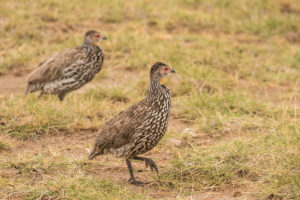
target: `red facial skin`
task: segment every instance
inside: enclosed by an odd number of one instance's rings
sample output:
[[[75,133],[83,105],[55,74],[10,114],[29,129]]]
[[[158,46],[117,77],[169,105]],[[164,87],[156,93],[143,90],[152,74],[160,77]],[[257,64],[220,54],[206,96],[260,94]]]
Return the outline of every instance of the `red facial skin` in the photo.
[[[162,67],[161,72],[162,75],[165,76],[169,74],[171,70],[172,69],[168,66],[164,66],[166,67]]]
[[[100,39],[101,37],[101,35],[100,34],[96,34],[94,37],[97,39]]]

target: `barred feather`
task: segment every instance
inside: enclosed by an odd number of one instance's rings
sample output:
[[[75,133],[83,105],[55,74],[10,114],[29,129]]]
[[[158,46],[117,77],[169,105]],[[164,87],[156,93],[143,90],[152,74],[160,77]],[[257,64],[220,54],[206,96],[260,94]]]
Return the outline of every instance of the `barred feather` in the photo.
[[[160,84],[160,80],[161,78],[158,73],[162,66],[167,66],[164,64],[159,62],[152,66],[150,73],[151,82],[149,95],[143,100],[124,111],[105,123],[97,133],[95,144],[93,149],[88,158],[92,159],[98,155],[107,153],[111,153],[118,157],[123,157],[130,159],[140,154],[145,153],[155,147],[162,138],[166,132],[169,118],[171,102],[169,89],[165,86]]]
[[[81,87],[92,80],[95,76],[101,70],[104,58],[104,55],[102,51],[98,46],[94,45],[88,37],[91,37],[91,34],[98,34],[94,31],[90,31],[86,33],[83,44],[79,47],[72,48],[56,54],[40,63],[38,67],[34,71],[30,73],[27,79],[28,85],[25,94],[34,92],[39,90],[43,93],[40,94],[57,94],[63,97],[67,93],[80,88]]]

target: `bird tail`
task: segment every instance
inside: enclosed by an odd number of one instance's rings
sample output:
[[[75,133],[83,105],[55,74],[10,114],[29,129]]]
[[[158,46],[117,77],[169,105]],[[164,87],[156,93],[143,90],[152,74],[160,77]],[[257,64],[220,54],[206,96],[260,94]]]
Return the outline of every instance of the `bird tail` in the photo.
[[[90,152],[88,159],[91,160],[95,157],[95,155],[93,151],[91,154]]]
[[[26,89],[25,94],[26,95],[30,92],[30,88],[31,88],[29,84],[28,84]]]
[[[92,151],[89,155],[88,159],[91,160],[95,157],[96,157],[96,153],[97,147],[95,144],[94,147]]]
[[[102,148],[98,148],[101,146],[97,143],[96,143],[93,148],[93,149],[89,155],[89,160],[91,160],[97,156],[104,153],[104,149]]]
[[[28,83],[25,93],[26,96],[28,93],[31,93],[42,89],[43,85],[44,84],[36,83],[37,84]]]

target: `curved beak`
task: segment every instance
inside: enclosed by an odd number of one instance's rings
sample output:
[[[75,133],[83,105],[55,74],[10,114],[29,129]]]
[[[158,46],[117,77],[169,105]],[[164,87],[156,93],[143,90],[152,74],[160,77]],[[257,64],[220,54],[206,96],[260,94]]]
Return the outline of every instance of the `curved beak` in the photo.
[[[103,35],[102,38],[102,40],[107,40],[107,37]]]
[[[176,73],[174,69],[171,69],[170,73],[171,72],[172,73]]]

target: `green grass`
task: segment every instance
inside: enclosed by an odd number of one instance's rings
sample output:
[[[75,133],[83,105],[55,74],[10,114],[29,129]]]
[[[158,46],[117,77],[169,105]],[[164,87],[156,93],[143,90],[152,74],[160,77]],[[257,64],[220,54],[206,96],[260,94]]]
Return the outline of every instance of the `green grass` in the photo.
[[[9,144],[5,143],[7,142],[1,141],[0,142],[0,153],[2,151],[6,151],[10,150],[10,148]]]
[[[229,186],[233,188],[238,188],[250,184],[263,189],[262,193],[258,192],[256,195],[262,197],[266,197],[270,194],[275,194],[286,198],[297,199],[299,196],[299,181],[298,176],[299,172],[299,145],[300,139],[299,134],[299,128],[294,124],[290,124],[286,122],[280,123],[275,122],[274,130],[268,132],[258,133],[245,133],[241,136],[233,140],[224,142],[219,142],[217,146],[205,147],[198,147],[192,143],[192,146],[180,157],[176,157],[173,162],[174,168],[162,176],[163,181],[167,181],[174,180],[176,187],[198,190],[220,190],[225,189]]]
[[[72,161],[66,157],[58,156],[50,158],[46,158],[51,155],[48,153],[34,155],[32,154],[24,154],[8,161],[3,159],[1,162],[1,169],[13,169],[16,173],[14,177],[6,178],[1,178],[0,186],[1,190],[0,194],[3,198],[6,193],[12,193],[10,196],[14,198],[32,199],[41,198],[50,198],[75,199],[129,199],[139,199],[143,195],[131,193],[124,188],[107,181],[96,178],[89,175],[83,170],[78,170],[78,163]],[[16,190],[17,188],[17,192],[13,192]]]
[[[25,97],[19,93],[0,96],[0,172],[0,194],[0,198],[11,196],[17,199],[32,199],[54,197],[65,199],[149,199],[159,197],[173,199],[197,199],[197,194],[231,192],[235,190],[243,191],[241,198],[271,198],[300,199],[299,167],[300,163],[299,146],[300,142],[299,75],[300,52],[298,43],[291,43],[286,38],[289,33],[300,34],[299,14],[300,5],[297,0],[285,1],[273,0],[205,1],[201,0],[131,1],[108,0],[66,1],[53,0],[41,1],[27,0],[16,1],[2,0],[0,10],[0,75],[15,74],[24,76],[45,58],[58,51],[81,44],[84,31],[91,29],[99,30],[109,38],[100,44],[105,54],[104,68],[93,82],[96,86],[71,93],[61,104],[56,97],[46,96],[38,101],[35,93]],[[167,135],[153,152],[157,156],[166,152],[167,159],[157,164],[164,166],[156,185],[138,190],[116,183],[108,177],[90,172],[101,166],[95,164],[105,162],[104,158],[96,163],[83,161],[88,156],[81,152],[78,158],[67,156],[63,147],[53,147],[53,152],[43,153],[38,151],[39,140],[87,130],[95,131],[108,119],[147,95],[149,83],[148,75],[150,65],[157,61],[164,61],[177,71],[176,75],[165,80],[172,93],[172,118]],[[82,141],[73,140],[66,148],[90,149],[92,144]],[[37,142],[28,153],[23,153],[23,144]],[[182,141],[182,146],[176,147],[168,142],[171,137]],[[185,134],[178,131],[189,127],[193,134]]]
[[[91,89],[84,94],[71,96],[72,100],[78,101],[73,103],[67,100],[61,104],[56,96],[45,96],[41,101],[37,101],[37,97],[32,95],[25,98],[25,99],[20,96],[12,97],[6,97],[0,98],[1,109],[2,113],[2,122],[6,126],[1,126],[0,130],[4,133],[23,139],[33,138],[37,136],[54,134],[70,130],[74,131],[82,129],[97,129],[100,125],[108,116],[112,116],[118,113],[123,105],[129,101],[129,97],[127,97],[125,91],[118,88],[109,91],[101,89]],[[121,105],[118,106],[114,105],[117,103]]]

